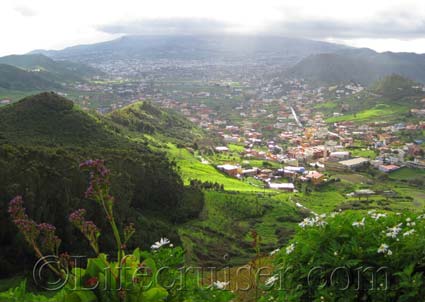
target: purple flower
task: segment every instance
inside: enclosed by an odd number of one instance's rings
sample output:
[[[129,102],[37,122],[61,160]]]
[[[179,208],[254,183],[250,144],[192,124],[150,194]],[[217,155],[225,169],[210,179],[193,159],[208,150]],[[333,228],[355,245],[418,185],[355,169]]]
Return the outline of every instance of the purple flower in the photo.
[[[37,225],[33,220],[27,219],[18,219],[14,220],[15,224],[28,242],[28,243],[33,244],[39,236],[40,232]]]
[[[39,231],[40,231],[40,239],[42,250],[45,251],[57,252],[58,249],[61,242],[61,240],[55,235],[56,227],[50,224],[46,223],[42,223],[37,226]]]
[[[95,246],[97,246],[97,240],[100,235],[100,231],[98,227],[95,225],[93,221],[86,221],[85,218],[86,210],[84,209],[79,209],[71,213],[69,217],[69,221],[77,228],[78,228],[83,235]]]
[[[18,195],[9,202],[9,205],[8,212],[14,221],[15,220],[19,220],[26,219],[28,218],[26,214],[25,213],[25,209],[23,206],[23,201],[22,196],[20,196]]]
[[[86,213],[86,210],[84,209],[78,209],[69,215],[69,221],[73,224],[78,227],[82,226],[85,220],[84,218]]]
[[[108,195],[110,180],[109,182],[110,171],[106,167],[104,161],[99,159],[95,160],[88,160],[80,164],[80,168],[89,171],[89,185],[85,193],[85,198],[92,198],[96,200],[101,199],[103,195]]]

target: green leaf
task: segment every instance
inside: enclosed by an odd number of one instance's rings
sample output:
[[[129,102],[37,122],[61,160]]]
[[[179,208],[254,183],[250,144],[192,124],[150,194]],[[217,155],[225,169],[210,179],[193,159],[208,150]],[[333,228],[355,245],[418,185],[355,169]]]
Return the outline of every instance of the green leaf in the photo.
[[[142,301],[151,302],[159,302],[164,300],[168,295],[168,293],[164,288],[160,287],[154,287],[143,293],[143,297]]]

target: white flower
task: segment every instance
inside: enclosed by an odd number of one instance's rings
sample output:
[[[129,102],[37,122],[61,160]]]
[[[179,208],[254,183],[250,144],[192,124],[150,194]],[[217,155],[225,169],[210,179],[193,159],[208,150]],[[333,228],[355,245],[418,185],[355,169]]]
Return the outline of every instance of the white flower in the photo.
[[[380,253],[386,254],[390,256],[392,255],[392,251],[390,250],[388,245],[383,243],[378,249],[377,252]]]
[[[378,219],[388,216],[384,213],[376,213],[372,212],[374,213],[370,214],[371,218],[375,219],[376,220],[380,220]]]
[[[212,284],[218,289],[221,289],[222,290],[226,288],[227,285],[228,287],[229,283],[229,282],[216,281]]]
[[[352,226],[356,227],[360,227],[365,225],[365,218],[363,217],[364,218],[360,221],[354,222],[353,221]]]
[[[417,224],[414,222],[407,222],[406,225],[409,226],[414,226]]]
[[[286,248],[286,254],[290,254],[295,250],[295,246],[293,243],[291,244],[287,247]]]
[[[278,276],[276,275],[273,276],[269,278],[265,281],[265,285],[268,286],[272,285],[278,280]]]
[[[315,218],[310,218],[309,217],[305,218],[300,224],[299,222],[299,226],[303,228],[307,226],[314,226]]]
[[[300,208],[304,208],[305,207],[301,204],[297,202],[296,205],[296,206]]]
[[[423,215],[420,215],[416,218],[420,220],[421,220],[425,218],[425,214],[421,214]]]
[[[158,249],[165,245],[166,245],[170,243],[169,239],[168,239],[164,237],[165,238],[162,238],[158,241],[154,243],[151,247],[151,249]]]
[[[404,238],[406,236],[409,236],[413,234],[414,232],[415,234],[415,229],[410,229],[412,230],[407,231],[404,233],[403,234]]]
[[[271,256],[272,256],[281,250],[278,248],[274,250],[269,253],[270,255]]]
[[[406,222],[410,222],[411,220],[411,218],[406,218]]]
[[[398,234],[399,234],[402,229],[401,230],[402,223],[399,224],[391,228],[387,228],[387,232],[386,235],[387,237],[396,238]]]
[[[389,246],[386,244],[381,244],[381,245],[378,249],[378,253],[384,253],[388,250]]]

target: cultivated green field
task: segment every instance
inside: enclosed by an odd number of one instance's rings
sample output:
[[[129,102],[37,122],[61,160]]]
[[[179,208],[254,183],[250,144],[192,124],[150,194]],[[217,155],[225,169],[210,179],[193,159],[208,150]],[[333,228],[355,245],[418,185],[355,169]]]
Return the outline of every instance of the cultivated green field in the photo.
[[[391,173],[390,176],[391,179],[400,180],[409,180],[416,179],[420,177],[425,177],[425,170],[423,169],[417,169],[405,167]]]
[[[379,104],[374,107],[375,108],[368,109],[355,113],[341,116],[337,117],[333,117],[326,119],[326,122],[331,123],[349,121],[354,121],[358,122],[376,119],[376,118],[385,119],[391,118],[394,115],[408,112],[407,107],[395,105]]]
[[[255,230],[261,236],[261,251],[266,252],[282,246],[290,238],[302,217],[295,205],[289,198],[290,194],[280,194],[274,195],[268,194],[240,192],[240,193],[206,191],[204,208],[199,219],[188,223],[179,229],[179,234],[184,244],[189,260],[214,265],[239,265],[247,263],[255,253],[252,244],[251,231]]]

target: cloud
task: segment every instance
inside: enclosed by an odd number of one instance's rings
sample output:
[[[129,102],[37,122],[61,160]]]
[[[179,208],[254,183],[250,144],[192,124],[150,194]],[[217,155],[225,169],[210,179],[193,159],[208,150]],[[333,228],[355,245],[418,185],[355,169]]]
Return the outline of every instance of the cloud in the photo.
[[[400,10],[401,11],[382,11],[366,19],[353,19],[298,16],[284,16],[279,20],[269,21],[259,28],[249,29],[251,33],[315,39],[368,39],[389,39],[412,40],[425,36],[425,18],[418,13]],[[98,30],[111,34],[205,34],[239,33],[244,32],[244,25],[211,19],[197,18],[172,18],[142,19],[118,22],[97,26]]]
[[[25,17],[33,17],[37,15],[39,13],[36,10],[30,7],[22,5],[21,5],[14,7],[14,9],[17,12],[21,15]]]
[[[336,16],[329,18],[315,16],[313,17],[299,16],[295,18],[290,17],[267,25],[263,31],[266,32],[290,36],[295,36],[307,38],[322,39],[332,38],[341,39],[355,39],[360,38],[365,39],[369,38],[410,40],[424,37],[425,33],[425,17],[420,11],[401,9],[388,9],[377,12],[366,18],[339,18]]]
[[[162,19],[145,19],[129,21],[119,22],[97,26],[97,29],[103,32],[111,34],[118,34],[141,35],[145,34],[150,35],[163,35],[186,34],[213,34],[229,32],[233,30],[235,25],[229,23],[211,19],[185,18],[164,18]]]
[[[267,27],[264,32],[288,36],[293,36],[318,39],[335,38],[342,39],[365,38],[380,38],[387,39],[389,38],[405,40],[420,38],[425,35],[425,22],[422,21],[420,24],[405,24],[390,20],[363,22],[351,22],[332,20],[305,20],[303,21],[288,21],[276,23]]]

